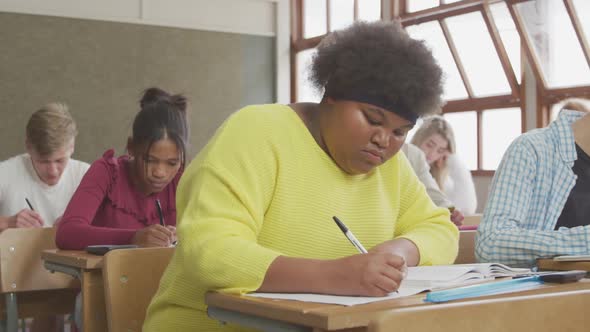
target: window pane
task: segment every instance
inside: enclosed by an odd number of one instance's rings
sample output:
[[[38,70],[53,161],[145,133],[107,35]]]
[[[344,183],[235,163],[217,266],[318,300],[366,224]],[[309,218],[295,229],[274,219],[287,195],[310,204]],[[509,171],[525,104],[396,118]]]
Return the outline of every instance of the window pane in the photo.
[[[508,108],[506,109],[496,109],[483,111],[482,116],[482,148],[483,152],[482,159],[482,168],[488,170],[495,170],[498,166],[506,150],[512,141],[522,133],[521,126],[521,108]]]
[[[358,19],[365,21],[375,21],[381,19],[381,0],[358,0]]]
[[[587,42],[590,43],[590,1],[586,0],[575,0],[573,1],[577,16],[580,22]]]
[[[303,32],[304,38],[309,38],[317,36],[326,34],[327,22],[327,15],[326,0],[303,0],[303,15],[304,27]]]
[[[454,42],[458,53],[471,85],[476,96],[485,96],[507,94],[511,91],[506,77],[503,70],[496,50],[494,46],[482,16],[480,12],[475,12],[445,19]]]
[[[309,49],[297,53],[296,57],[297,65],[297,102],[319,102],[321,98],[319,93],[312,86],[309,80],[309,70],[312,57],[315,53],[315,49]]]
[[[407,0],[406,3],[407,11],[409,12],[413,12],[417,11],[434,7],[439,5],[439,0]]]
[[[469,112],[445,113],[444,118],[450,123],[454,131],[457,150],[457,154],[461,160],[465,162],[469,169],[473,170],[477,169],[477,117],[475,111],[467,111]]]
[[[431,49],[434,57],[442,68],[444,72],[445,79],[444,84],[445,84],[443,98],[447,100],[468,98],[466,90],[455,63],[438,22],[428,22],[418,25],[408,26],[406,30],[412,38],[425,41],[426,45]]]
[[[330,0],[330,31],[338,30],[344,28],[348,26],[354,22],[354,0]]]
[[[550,88],[586,85],[590,84],[590,70],[582,52],[582,50],[562,0],[538,0],[533,2],[526,2],[517,4],[517,9],[523,17],[525,29],[533,45],[533,49],[541,65],[544,77]]]
[[[490,6],[491,11],[494,21],[499,32],[513,69],[519,84],[521,81],[521,52],[520,37],[516,28],[513,20],[505,3],[503,1]]]

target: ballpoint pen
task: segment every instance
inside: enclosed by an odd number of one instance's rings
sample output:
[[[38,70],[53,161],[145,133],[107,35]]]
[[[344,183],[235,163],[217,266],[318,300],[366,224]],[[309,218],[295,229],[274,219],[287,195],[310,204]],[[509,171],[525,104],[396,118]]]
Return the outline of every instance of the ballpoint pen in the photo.
[[[156,198],[155,202],[157,210],[159,217],[160,225],[162,226],[166,226],[164,220],[161,205],[159,200],[157,199]]]
[[[358,240],[350,230],[345,226],[343,222],[339,220],[336,216],[333,216],[333,219],[336,223],[340,229],[352,244],[357,248],[359,252],[363,253],[367,253],[367,251]]]
[[[159,217],[160,225],[166,227],[165,223],[161,206],[160,202],[157,198],[155,201],[155,202]],[[173,241],[171,245],[176,246],[177,242],[178,241]]]
[[[30,209],[30,210],[35,211],[32,205],[28,199],[29,198],[25,198],[25,200]]]

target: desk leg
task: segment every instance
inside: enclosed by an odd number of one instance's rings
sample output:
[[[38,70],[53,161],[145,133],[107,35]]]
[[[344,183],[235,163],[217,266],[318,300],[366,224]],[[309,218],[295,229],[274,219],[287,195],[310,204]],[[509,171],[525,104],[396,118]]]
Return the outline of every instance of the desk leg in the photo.
[[[108,330],[107,323],[103,281],[102,274],[102,270],[98,269],[86,270],[82,271],[81,279],[82,297],[82,324],[84,332],[103,332]]]
[[[6,311],[6,332],[18,332],[18,311],[16,293],[5,293]]]

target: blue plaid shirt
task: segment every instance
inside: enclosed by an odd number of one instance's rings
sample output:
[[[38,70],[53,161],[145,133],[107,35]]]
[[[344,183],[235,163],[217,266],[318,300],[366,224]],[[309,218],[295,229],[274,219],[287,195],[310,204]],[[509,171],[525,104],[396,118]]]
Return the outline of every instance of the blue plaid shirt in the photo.
[[[514,266],[534,266],[536,258],[560,255],[590,255],[590,225],[571,228],[562,227],[554,231],[555,226],[571,190],[574,186],[577,178],[571,169],[577,157],[571,124],[586,114],[580,112],[565,110],[560,112],[558,119],[545,128],[536,129],[522,135],[513,142],[506,152],[493,180],[489,198],[476,239],[476,257],[483,262],[499,262]]]

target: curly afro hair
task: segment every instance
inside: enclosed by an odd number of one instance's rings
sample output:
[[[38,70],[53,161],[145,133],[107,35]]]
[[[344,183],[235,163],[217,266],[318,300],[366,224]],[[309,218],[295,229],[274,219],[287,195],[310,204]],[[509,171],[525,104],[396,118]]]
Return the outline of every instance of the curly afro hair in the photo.
[[[310,73],[310,79],[316,88],[324,92],[324,96],[339,99],[361,95],[383,101],[389,111],[398,112],[409,112],[418,117],[440,110],[442,103],[441,98],[442,90],[442,71],[430,51],[422,42],[410,38],[398,22],[358,22],[345,29],[333,32],[322,40],[312,61]]]

